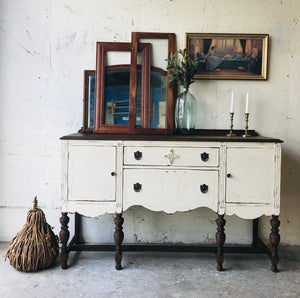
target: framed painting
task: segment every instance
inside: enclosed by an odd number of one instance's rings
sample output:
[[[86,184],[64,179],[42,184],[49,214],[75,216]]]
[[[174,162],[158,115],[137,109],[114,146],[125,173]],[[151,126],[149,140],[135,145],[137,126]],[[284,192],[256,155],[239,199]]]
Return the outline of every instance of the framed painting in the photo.
[[[268,56],[269,34],[222,34],[214,33],[210,34],[200,33],[186,33],[185,39],[188,56],[194,59],[196,68],[195,79],[224,79],[259,80],[266,80],[268,72]]]

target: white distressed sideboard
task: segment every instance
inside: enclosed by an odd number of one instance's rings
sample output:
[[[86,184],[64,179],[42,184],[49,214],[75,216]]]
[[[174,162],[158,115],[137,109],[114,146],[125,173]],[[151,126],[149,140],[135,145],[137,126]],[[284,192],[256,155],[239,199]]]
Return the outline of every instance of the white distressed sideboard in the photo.
[[[116,213],[114,238],[116,245],[116,269],[121,269],[123,232],[123,220],[122,213],[132,206],[139,205],[153,211],[172,213],[191,210],[201,207],[208,207],[216,213],[217,231],[216,235],[217,253],[216,257],[218,270],[223,270],[223,247],[225,240],[224,226],[226,222],[224,216],[234,214],[245,219],[256,219],[263,215],[272,216],[270,240],[272,248],[270,254],[273,271],[277,271],[278,256],[277,249],[280,239],[278,231],[279,224],[280,196],[281,140],[256,136],[245,138],[241,137],[203,136],[148,136],[93,134],[80,133],[61,137],[62,143],[62,199],[61,206],[62,212],[60,238],[62,244],[61,255],[62,268],[66,269],[70,246],[77,242],[76,236],[69,245],[68,212],[94,217],[107,213]]]

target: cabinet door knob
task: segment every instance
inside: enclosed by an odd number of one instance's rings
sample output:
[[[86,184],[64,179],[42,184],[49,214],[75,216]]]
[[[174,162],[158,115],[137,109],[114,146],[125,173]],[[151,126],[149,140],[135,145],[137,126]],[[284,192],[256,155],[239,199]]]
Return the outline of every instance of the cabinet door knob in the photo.
[[[134,191],[136,192],[140,192],[142,187],[143,186],[139,183],[136,183],[132,186],[134,186]]]
[[[202,193],[207,193],[208,191],[208,185],[204,184],[202,184],[201,186],[200,184],[200,189]]]
[[[227,178],[231,178],[232,176],[229,172],[227,175]]]
[[[140,160],[142,157],[142,152],[138,151],[134,152],[134,157],[136,160]]]
[[[116,172],[111,172],[111,176],[116,176]]]
[[[209,154],[205,152],[201,153],[201,160],[205,162],[207,162],[209,158]]]

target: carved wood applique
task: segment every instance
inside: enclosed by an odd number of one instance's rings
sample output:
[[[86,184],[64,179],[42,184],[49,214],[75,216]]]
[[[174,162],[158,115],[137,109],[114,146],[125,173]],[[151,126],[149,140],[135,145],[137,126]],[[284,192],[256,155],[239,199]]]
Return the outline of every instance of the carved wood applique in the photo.
[[[168,159],[169,166],[170,165],[172,165],[176,159],[180,158],[178,157],[180,156],[176,155],[174,149],[171,148],[167,154],[166,154],[162,156]]]

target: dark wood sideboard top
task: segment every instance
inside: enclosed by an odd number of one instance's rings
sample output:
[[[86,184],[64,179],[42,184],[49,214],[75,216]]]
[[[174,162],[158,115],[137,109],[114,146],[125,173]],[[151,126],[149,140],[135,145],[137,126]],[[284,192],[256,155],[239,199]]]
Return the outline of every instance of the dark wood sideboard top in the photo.
[[[227,130],[212,130],[208,129],[206,130],[195,130],[193,134],[187,135],[180,135],[176,134],[170,135],[150,135],[128,134],[120,134],[80,133],[82,132],[67,135],[60,138],[62,140],[120,140],[124,141],[128,140],[159,141],[200,141],[223,142],[261,142],[280,143],[284,142],[282,140],[274,138],[260,136],[253,130],[249,130],[248,132],[251,136],[245,137],[247,138],[242,137],[244,130],[234,130],[233,133],[237,135],[233,137],[225,136],[230,132]]]

